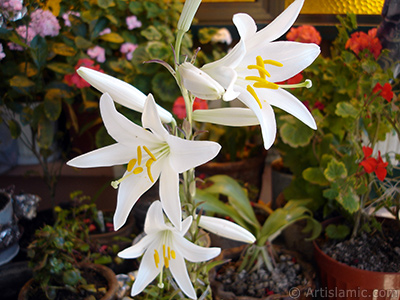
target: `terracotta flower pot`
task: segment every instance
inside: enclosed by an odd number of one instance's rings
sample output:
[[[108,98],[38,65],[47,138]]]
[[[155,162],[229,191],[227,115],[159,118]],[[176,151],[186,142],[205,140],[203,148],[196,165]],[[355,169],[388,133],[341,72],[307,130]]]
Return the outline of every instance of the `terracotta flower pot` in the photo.
[[[111,269],[107,267],[102,265],[94,264],[83,263],[80,267],[86,268],[90,268],[101,274],[105,279],[107,281],[108,285],[107,291],[102,298],[98,300],[111,300],[116,299],[116,295],[119,287],[115,274]],[[36,300],[29,297],[32,287],[33,279],[32,277],[22,288],[18,296],[18,300]]]
[[[315,285],[314,281],[315,273],[311,265],[301,260],[296,252],[280,249],[281,253],[289,254],[294,257],[300,265],[303,271],[302,271],[307,281],[305,285],[293,287],[285,294],[273,294],[262,298],[258,298],[249,296],[238,296],[230,291],[225,291],[223,283],[215,279],[218,271],[223,266],[221,265],[212,269],[209,274],[210,282],[213,294],[213,299],[220,300],[266,300],[283,299],[287,300],[304,299],[311,299],[311,291],[315,290]],[[213,259],[217,261],[224,260],[231,260],[233,261],[238,260],[246,245],[242,246],[223,250],[219,256]]]
[[[372,299],[376,300],[391,299],[391,300],[400,299],[400,273],[391,273],[362,270],[337,261],[323,252],[316,241],[313,241],[315,257],[319,270],[322,287],[319,292],[319,297],[333,299]],[[325,222],[321,225],[326,226],[337,221],[337,219],[333,219]]]

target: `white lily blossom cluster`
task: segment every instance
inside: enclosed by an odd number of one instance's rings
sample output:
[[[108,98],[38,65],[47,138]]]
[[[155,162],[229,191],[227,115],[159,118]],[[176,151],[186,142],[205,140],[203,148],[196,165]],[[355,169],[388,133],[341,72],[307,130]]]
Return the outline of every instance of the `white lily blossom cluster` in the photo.
[[[118,79],[91,69],[80,67],[78,74],[103,94],[100,99],[100,111],[106,130],[116,143],[84,154],[67,162],[70,166],[82,168],[128,165],[122,179],[112,181],[112,186],[118,189],[117,203],[114,218],[115,231],[122,227],[138,199],[159,179],[159,198],[149,207],[144,226],[145,237],[134,245],[118,253],[121,258],[135,258],[143,256],[131,295],[136,296],[159,275],[159,286],[162,287],[163,270],[168,269],[182,292],[191,299],[198,298],[187,270],[185,260],[195,263],[207,261],[220,254],[220,248],[208,248],[199,246],[187,239],[186,235],[190,228],[199,226],[206,230],[225,237],[252,244],[256,239],[251,233],[230,221],[207,216],[198,215],[196,211],[182,210],[183,204],[193,203],[195,188],[194,168],[211,160],[217,155],[221,147],[217,142],[194,140],[191,133],[186,131],[186,136],[175,135],[176,130],[168,131],[162,123],[169,123],[174,130],[176,122],[171,113],[157,105],[152,95],[145,95],[131,85]],[[286,80],[303,70],[319,55],[318,45],[289,42],[272,42],[282,35],[292,26],[305,0],[296,0],[274,21],[257,33],[255,21],[247,14],[238,14],[232,17],[242,40],[223,58],[199,68],[188,62],[181,63],[177,54],[175,67],[167,66],[180,87],[187,107],[187,123],[191,125],[193,121],[210,122],[231,126],[246,126],[260,124],[266,150],[273,144],[276,133],[275,117],[271,105],[281,108],[298,118],[313,129],[317,127],[311,114],[301,102],[285,90],[285,86],[278,83]],[[176,53],[179,53],[180,41],[183,35],[189,28],[201,0],[186,0],[178,26]],[[230,101],[237,98],[245,104],[248,108],[225,108],[192,111],[194,97],[210,100]],[[138,126],[117,111],[114,102],[142,113],[142,126]],[[180,174],[182,174],[186,199],[181,199],[179,191]],[[307,81],[299,86],[309,86]]]

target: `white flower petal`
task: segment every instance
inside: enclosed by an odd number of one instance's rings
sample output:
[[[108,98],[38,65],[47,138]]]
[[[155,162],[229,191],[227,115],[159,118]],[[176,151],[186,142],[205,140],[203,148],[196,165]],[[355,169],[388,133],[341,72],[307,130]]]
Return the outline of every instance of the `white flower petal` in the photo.
[[[160,178],[160,197],[163,209],[165,213],[168,217],[172,224],[180,231],[182,222],[182,215],[181,204],[179,196],[179,176],[177,172],[170,167],[168,163],[166,163],[162,171]]]
[[[99,149],[97,149],[79,156],[67,162],[67,165],[74,167],[84,168],[101,167],[107,167],[111,166],[124,164],[128,162],[132,157],[131,149],[120,144],[116,143]]]
[[[159,240],[155,240],[149,247],[145,253],[142,259],[138,272],[137,276],[133,284],[131,292],[131,296],[134,296],[142,292],[144,288],[154,280],[161,271],[163,267],[163,262],[162,258],[157,269],[154,258],[154,250],[158,250],[158,253],[162,253],[162,246]]]
[[[290,93],[284,89],[280,88],[276,90],[268,89],[257,89],[256,91],[260,97],[263,97],[268,100],[269,104],[279,108],[287,112],[295,117],[301,121],[314,130],[317,129],[316,123],[312,115],[305,105],[294,96]]]
[[[160,118],[156,109],[156,104],[152,94],[149,94],[147,98],[142,116],[142,124],[143,128],[147,128],[152,130],[153,134],[155,134],[158,138],[163,139],[170,135],[169,134],[165,128],[163,126],[160,120]]]
[[[233,22],[237,29],[241,38],[241,39],[245,40],[251,37],[255,34],[257,30],[257,26],[253,18],[247,14],[245,13],[238,13],[233,16]]]
[[[175,250],[180,252],[183,257],[187,260],[191,262],[198,262],[207,261],[219,255],[221,250],[222,249],[214,247],[208,248],[199,246],[192,243],[186,239],[182,237],[174,236],[173,242],[175,246]]]
[[[188,297],[192,299],[197,299],[196,294],[193,286],[190,279],[183,257],[177,254],[175,259],[171,259],[169,263],[170,263],[170,270],[175,280],[179,287]]]
[[[223,219],[213,217],[205,216],[200,216],[199,226],[206,230],[218,235],[226,238],[243,242],[248,243],[254,243],[256,239],[252,233],[240,226],[230,221]]]
[[[183,237],[188,231],[192,223],[193,218],[191,217],[193,216],[188,216],[190,217],[184,218],[186,219],[182,221],[182,227],[181,231],[180,231],[175,234],[181,235]]]
[[[232,68],[236,68],[242,60],[246,53],[246,47],[245,43],[241,39],[229,53],[217,61],[211,62],[201,67],[201,71],[202,70],[207,73],[211,76],[213,77],[215,75],[212,73],[214,69],[224,66]]]
[[[147,212],[144,227],[144,231],[146,234],[150,234],[167,229],[168,228],[165,223],[164,218],[164,216],[161,203],[159,200],[155,200],[150,206]]]
[[[223,125],[228,126],[250,126],[259,125],[260,123],[253,111],[247,108],[230,107],[226,108],[222,108],[203,110],[200,109],[193,112],[193,119],[200,122],[206,122],[210,123]]]
[[[192,65],[192,64],[184,61],[178,68],[181,78],[182,85],[187,89],[194,95],[202,99],[207,100],[216,100],[221,99],[222,95],[224,94],[225,90],[219,83],[208,75],[208,74]]]
[[[154,240],[154,236],[150,235],[145,235],[139,242],[134,245],[127,248],[118,253],[118,256],[125,259],[134,258],[136,258],[142,255],[149,246]]]
[[[131,85],[123,81],[109,75],[84,67],[80,67],[77,71],[79,75],[94,87],[103,93],[109,93],[115,102],[134,110],[140,112],[144,111],[143,110],[146,97],[143,93]],[[166,123],[171,122],[173,118],[171,113],[159,106],[157,108],[159,112],[160,118]]]

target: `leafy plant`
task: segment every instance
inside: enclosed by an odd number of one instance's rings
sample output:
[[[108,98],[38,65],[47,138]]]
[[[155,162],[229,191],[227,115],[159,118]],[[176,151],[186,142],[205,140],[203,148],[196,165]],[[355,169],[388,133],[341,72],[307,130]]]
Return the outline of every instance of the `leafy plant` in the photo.
[[[211,177],[206,180],[204,188],[197,189],[195,198],[200,207],[207,213],[215,213],[232,219],[233,221],[249,231],[256,237],[256,242],[248,247],[246,250],[244,261],[241,267],[250,270],[265,265],[269,270],[273,270],[272,257],[269,253],[268,247],[276,237],[280,235],[282,231],[290,225],[298,221],[303,220],[307,220],[307,225],[303,231],[311,233],[309,240],[317,238],[321,231],[321,226],[312,216],[312,212],[307,206],[311,201],[307,199],[301,200],[294,200],[288,201],[284,207],[273,210],[264,204],[260,204],[257,206],[267,212],[267,217],[263,220],[259,220],[249,199],[246,192],[235,180],[228,176],[224,175],[217,175]]]

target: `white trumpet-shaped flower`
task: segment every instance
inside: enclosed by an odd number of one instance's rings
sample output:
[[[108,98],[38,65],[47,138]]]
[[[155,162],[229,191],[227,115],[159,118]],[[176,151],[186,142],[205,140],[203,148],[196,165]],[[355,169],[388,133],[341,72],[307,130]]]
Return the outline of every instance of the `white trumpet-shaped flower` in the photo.
[[[126,107],[139,112],[143,112],[143,111],[147,96],[143,93],[128,83],[114,77],[92,69],[84,67],[80,67],[77,72],[81,77],[98,90],[103,93],[108,93],[114,101]],[[173,119],[172,114],[160,106],[156,105],[159,116],[164,123],[170,123]]]
[[[224,219],[201,215],[198,225],[199,226],[206,230],[222,237],[246,243],[255,243],[256,239],[253,234],[244,228],[230,221]]]
[[[177,227],[181,226],[181,209],[179,195],[179,174],[213,159],[217,154],[221,147],[218,143],[206,141],[197,141],[185,140],[170,134],[163,126],[158,115],[155,102],[151,94],[146,99],[142,116],[142,127],[134,124],[116,110],[112,98],[107,94],[103,94],[100,100],[100,111],[105,126],[108,132],[117,143],[89,152],[71,160],[67,164],[71,166],[83,168],[109,166],[127,164],[127,170],[122,178],[111,183],[114,188],[119,188],[118,193],[117,205],[114,217],[114,226],[116,230],[124,224],[132,208],[140,196],[150,188],[160,176],[160,198],[165,212],[173,224]]]
[[[295,97],[284,88],[310,87],[310,81],[297,85],[284,85],[278,83],[293,77],[311,64],[320,53],[319,47],[314,44],[308,44],[286,41],[273,41],[281,36],[292,26],[302,7],[304,0],[295,0],[285,11],[266,27],[257,32],[257,27],[253,19],[248,14],[237,14],[233,17],[233,21],[239,32],[241,39],[231,52],[221,59],[203,66],[201,70],[217,82],[227,91],[234,90],[230,94],[239,93],[238,97],[256,116],[261,127],[265,148],[267,149],[273,144],[276,134],[276,125],[274,112],[271,106],[275,106],[291,114],[312,128],[316,130],[316,123],[308,109]],[[222,97],[226,102],[233,99],[224,95]],[[226,117],[217,123],[226,125]],[[244,126],[237,121],[235,126]],[[187,87],[196,96],[196,92]],[[201,115],[201,111],[196,114]],[[182,81],[185,86],[185,80]]]
[[[136,244],[118,253],[118,256],[122,258],[136,258],[143,255],[137,276],[132,287],[131,293],[132,297],[138,294],[162,272],[164,267],[169,269],[180,289],[190,298],[196,299],[196,294],[187,271],[184,258],[191,262],[200,262],[209,260],[220,254],[220,248],[207,248],[196,245],[187,240],[184,236],[193,222],[191,216],[185,219],[182,223],[182,229],[180,230],[170,224],[165,223],[160,201],[154,201],[150,207],[147,214],[144,227],[145,236]],[[162,276],[159,280],[162,281]]]

